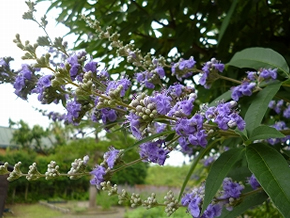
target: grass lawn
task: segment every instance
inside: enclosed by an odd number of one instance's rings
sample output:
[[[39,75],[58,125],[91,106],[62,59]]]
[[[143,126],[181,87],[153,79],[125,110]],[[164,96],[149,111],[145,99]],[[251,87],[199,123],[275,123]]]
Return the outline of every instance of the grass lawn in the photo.
[[[37,204],[22,204],[6,205],[6,208],[9,208],[13,213],[13,214],[9,212],[8,213],[4,213],[4,218],[12,217],[31,218],[47,218],[60,217],[64,214],[58,211],[54,210],[53,210],[47,207],[36,203]]]

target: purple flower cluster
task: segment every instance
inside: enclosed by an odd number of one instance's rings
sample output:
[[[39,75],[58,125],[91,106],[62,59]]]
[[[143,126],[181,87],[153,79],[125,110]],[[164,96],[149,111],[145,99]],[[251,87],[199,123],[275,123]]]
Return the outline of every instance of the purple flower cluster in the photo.
[[[66,116],[65,114],[61,114],[57,112],[50,112],[47,114],[43,114],[49,117],[48,118],[53,120],[54,121],[60,121],[65,120]]]
[[[223,204],[225,205],[226,209],[230,211],[233,209],[233,205],[232,204],[234,200],[240,198],[242,190],[244,190],[245,187],[241,184],[236,182],[233,182],[231,178],[225,178],[223,182],[223,187],[222,196],[217,199],[222,200],[223,200]]]
[[[39,79],[36,85],[36,88],[35,88],[30,92],[39,94],[38,96],[38,100],[43,103],[46,103],[46,101],[44,97],[44,93],[45,89],[50,87],[51,85],[51,80],[53,76],[51,75],[44,75],[43,77],[39,78]]]
[[[33,81],[32,80],[33,74],[32,70],[27,64],[24,64],[23,63],[22,68],[18,74],[15,79],[14,86],[15,90],[15,94],[21,98],[25,100],[27,99],[27,95],[29,94],[31,90],[34,86],[35,85]]]
[[[193,97],[186,100],[182,100],[177,102],[171,109],[168,113],[167,115],[171,117],[182,117],[189,116],[192,112],[194,106],[193,104],[196,98],[196,96],[193,96]]]
[[[114,165],[118,158],[120,153],[120,150],[115,149],[114,147],[110,147],[109,151],[104,154],[104,156],[103,156],[105,161],[110,169],[113,169]]]
[[[232,88],[232,92],[231,96],[233,100],[238,101],[240,97],[245,96],[251,96],[256,86],[256,83],[254,82],[248,83],[250,82],[245,81],[240,85]]]
[[[193,216],[191,217],[206,218],[211,218],[218,217],[220,216],[222,211],[222,207],[225,206],[227,210],[231,210],[233,205],[232,204],[236,199],[240,198],[241,194],[241,192],[244,188],[244,186],[239,183],[235,182],[234,182],[229,178],[225,178],[223,182],[222,191],[220,196],[216,198],[218,201],[214,201],[210,204],[209,205],[202,215],[200,214],[201,210],[201,204],[202,206],[205,191],[205,187],[203,183],[199,188],[195,188],[189,193],[185,194],[183,198],[181,200],[181,204],[185,206],[187,206],[189,213]]]
[[[171,97],[168,96],[164,94],[159,93],[157,94],[153,97],[151,98],[152,100],[152,102],[154,102],[158,113],[162,115],[163,115],[167,114],[170,110],[172,106],[171,105],[171,101],[172,101]]]
[[[75,101],[68,102],[66,106],[67,112],[67,114],[65,120],[69,123],[76,124],[75,119],[77,119],[79,116],[82,106],[81,104],[74,100]]]
[[[266,141],[272,145],[278,144],[282,144],[286,142],[286,141],[290,139],[290,136],[289,135],[283,138],[274,138],[266,139],[268,140]],[[277,122],[273,125],[270,126],[272,127],[279,131],[281,130],[285,130],[289,129],[284,121],[281,121]]]
[[[93,185],[94,185],[99,189],[101,188],[100,184],[106,180],[104,178],[106,174],[106,170],[105,167],[98,165],[89,173],[94,176],[93,177],[90,181],[90,184]]]
[[[171,68],[172,75],[175,75],[178,80],[180,81],[184,78],[188,78],[189,77],[193,74],[193,70],[196,63],[196,62],[193,57],[191,57],[187,60],[182,59],[177,63],[173,64]]]
[[[117,114],[115,110],[108,108],[104,108],[100,110],[101,112],[101,117],[103,124],[107,124],[108,122],[112,122],[116,121],[117,117]]]
[[[122,89],[120,93],[120,97],[123,97],[124,96],[126,91],[130,88],[131,84],[130,80],[126,78],[122,78],[124,79],[121,79],[117,81],[110,81],[107,85],[106,94],[108,94],[112,91],[116,90],[119,86],[122,86]]]
[[[222,205],[220,204],[209,204],[208,206],[202,215],[200,214],[201,212],[201,206],[203,201],[204,195],[204,185],[200,187],[193,189],[191,193],[185,194],[185,195],[181,200],[181,204],[188,207],[188,212],[193,216],[191,217],[202,218],[211,218],[218,217],[221,215],[222,209]]]
[[[276,102],[275,100],[271,100],[269,103],[268,107],[272,109],[278,114],[281,112],[284,104],[284,101],[282,100],[280,100]]]
[[[80,81],[82,80],[82,76],[78,74],[81,73],[82,65],[82,63],[80,63],[80,59],[83,57],[85,57],[86,53],[84,52],[82,52],[78,54],[79,55],[75,54],[71,55],[67,60],[71,68],[70,69],[69,74],[70,72],[70,77],[72,81],[76,80],[76,79]]]
[[[146,71],[138,73],[135,74],[137,82],[143,85],[145,85],[145,87],[151,89],[155,88],[155,84],[158,83],[159,79],[161,79],[165,76],[165,72],[163,68],[161,66],[157,66],[154,71]]]
[[[266,80],[273,79],[271,80],[275,80],[277,77],[277,69],[262,69],[259,74],[260,77]]]
[[[242,117],[238,115],[238,113],[234,110],[233,109],[237,104],[236,102],[232,101],[230,102],[224,103],[220,103],[216,106],[210,107],[206,110],[205,115],[208,120],[212,120],[213,122],[217,123],[219,128],[223,130],[226,130],[237,126],[240,131],[242,131],[245,127],[245,122],[242,118]]]
[[[220,72],[222,73],[224,70],[224,64],[221,63],[214,58],[213,57],[210,61],[206,62],[202,68],[203,73],[199,81],[199,84],[203,86],[208,89],[210,88],[212,83],[217,79],[218,79],[218,77],[217,73]]]
[[[134,113],[131,112],[127,117],[126,117],[129,123],[131,132],[135,138],[139,140],[143,138],[142,133],[140,129],[141,127],[140,117]]]
[[[275,80],[277,76],[277,69],[262,69],[258,72],[252,71],[247,72],[247,78],[245,78],[241,85],[236,86],[231,89],[233,91],[232,92],[231,96],[233,100],[238,101],[240,97],[245,96],[251,96],[253,92],[259,83],[264,80],[264,81]]]
[[[162,140],[157,140],[159,141],[151,142],[147,142],[140,145],[139,153],[141,158],[145,158],[144,159],[145,162],[149,162],[156,163],[160,165],[164,165],[164,163],[167,157],[167,155],[169,152],[170,151],[162,147]]]
[[[188,149],[188,145],[190,144],[195,146],[199,145],[203,147],[207,146],[207,138],[206,140],[207,135],[205,130],[203,128],[203,123],[204,119],[202,115],[197,113],[195,115],[188,119],[189,118],[181,118],[177,120],[175,125],[173,128],[180,137],[179,139],[179,143],[181,147],[182,147],[184,151],[189,151]]]
[[[255,176],[254,175],[253,173],[247,180],[248,184],[252,185],[251,186],[254,190],[260,187],[260,185]]]
[[[268,107],[272,109],[278,114],[281,114],[279,113],[283,112],[283,117],[287,118],[288,120],[290,117],[290,104],[286,104],[286,106],[284,106],[284,101],[282,100],[277,101],[277,103],[275,100],[271,100],[273,101],[270,101]]]

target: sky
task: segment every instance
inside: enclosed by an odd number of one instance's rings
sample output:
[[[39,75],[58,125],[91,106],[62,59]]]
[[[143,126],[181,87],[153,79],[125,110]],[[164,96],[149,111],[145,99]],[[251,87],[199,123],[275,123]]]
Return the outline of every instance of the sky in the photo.
[[[12,56],[16,61],[11,62],[11,67],[16,70],[21,69],[21,64],[26,63],[20,58],[24,53],[12,42],[16,34],[19,33],[23,42],[29,40],[32,44],[36,41],[38,36],[45,36],[44,32],[39,28],[37,24],[29,20],[23,20],[22,17],[23,13],[27,11],[28,8],[24,0],[0,0],[0,26],[1,30],[0,39],[0,57]],[[15,95],[13,86],[9,84],[0,84],[0,126],[9,126],[9,117],[12,121],[16,122],[21,119],[31,126],[38,124],[44,127],[48,127],[50,123],[49,119],[40,113],[34,109],[36,108],[49,111],[56,111],[65,113],[65,109],[59,105],[43,105],[38,101],[36,96],[30,96],[26,102]],[[63,25],[57,24],[54,19],[59,12],[55,9],[48,13],[47,18],[48,22],[47,31],[51,38],[62,37],[70,30]],[[181,165],[185,159],[181,153],[174,152],[171,156],[170,160],[165,162],[171,165]],[[49,2],[41,2],[36,7],[36,17],[39,18],[43,16],[50,5]],[[74,42],[77,37],[69,35],[64,38],[65,41]]]
[[[12,68],[16,70],[20,69],[22,63],[27,63],[20,58],[24,53],[12,42],[18,32],[23,42],[29,40],[32,44],[36,42],[38,36],[45,36],[43,31],[35,22],[28,20],[23,20],[22,16],[24,12],[28,11],[28,8],[24,0],[0,0],[0,26],[1,30],[0,39],[0,57],[4,57],[11,56],[16,60],[11,63]],[[49,123],[49,119],[33,108],[41,109],[49,111],[56,110],[60,112],[65,112],[62,107],[54,105],[43,105],[37,101],[36,96],[30,96],[27,102],[19,98],[15,95],[13,86],[9,84],[0,84],[0,126],[8,126],[8,121],[10,117],[13,121],[18,121],[21,119],[28,123],[31,126],[38,124],[44,127],[48,127]],[[68,32],[68,28],[60,24],[56,24],[54,18],[58,12],[56,9],[48,14],[48,25],[47,30],[51,38],[60,37],[64,36]],[[49,2],[42,2],[36,5],[36,17],[39,18],[43,16],[50,5]],[[69,36],[64,38],[69,41],[74,41],[73,36]]]

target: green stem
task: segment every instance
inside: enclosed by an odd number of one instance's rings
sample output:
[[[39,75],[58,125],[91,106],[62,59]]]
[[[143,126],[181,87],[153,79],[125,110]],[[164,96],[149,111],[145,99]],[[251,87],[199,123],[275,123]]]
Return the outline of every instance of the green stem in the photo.
[[[219,74],[218,73],[218,77],[221,79],[222,79],[236,83],[241,84],[242,84],[242,82],[228,77],[223,76]]]
[[[123,169],[133,165],[140,162],[148,157],[144,157],[139,159],[138,159],[129,163],[124,163],[123,165],[116,169],[112,170],[111,171],[112,174],[117,172]]]

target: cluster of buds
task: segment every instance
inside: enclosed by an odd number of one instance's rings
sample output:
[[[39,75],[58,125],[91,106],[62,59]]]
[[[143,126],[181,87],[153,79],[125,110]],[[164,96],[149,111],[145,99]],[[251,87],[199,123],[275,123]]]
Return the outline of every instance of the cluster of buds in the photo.
[[[154,193],[152,193],[151,196],[150,196],[145,200],[143,202],[143,206],[147,208],[148,209],[152,208],[158,204],[156,197],[156,194]]]
[[[26,179],[30,181],[31,180],[35,180],[40,178],[41,177],[41,173],[37,170],[36,163],[33,163],[33,164],[29,166],[28,176],[27,174]]]
[[[83,159],[75,159],[74,162],[71,163],[71,168],[68,172],[67,174],[68,174],[70,179],[76,179],[80,178],[85,171],[89,157],[87,154]]]
[[[45,172],[45,178],[46,180],[58,177],[60,174],[58,170],[59,170],[59,166],[57,165],[55,161],[51,161],[48,165],[47,172]]]
[[[146,97],[146,96],[143,92],[141,95],[137,96],[137,98],[133,100],[129,105],[137,109],[131,111],[144,120],[153,119],[157,114],[156,106],[154,102],[151,101],[150,97]]]
[[[14,167],[13,171],[10,173],[8,178],[7,179],[8,181],[12,181],[17,179],[21,177],[23,174],[20,169],[21,163],[22,162],[19,162],[15,164]]]
[[[170,190],[166,195],[164,198],[164,203],[166,206],[165,211],[167,215],[168,216],[169,216],[173,213],[179,208],[178,204],[178,200],[174,197],[174,193]]]
[[[106,181],[108,182],[103,182],[99,185],[101,185],[101,189],[104,191],[108,191],[108,195],[111,196],[115,194],[117,194],[118,188],[117,184],[116,184],[113,186],[112,186],[110,181]]]

